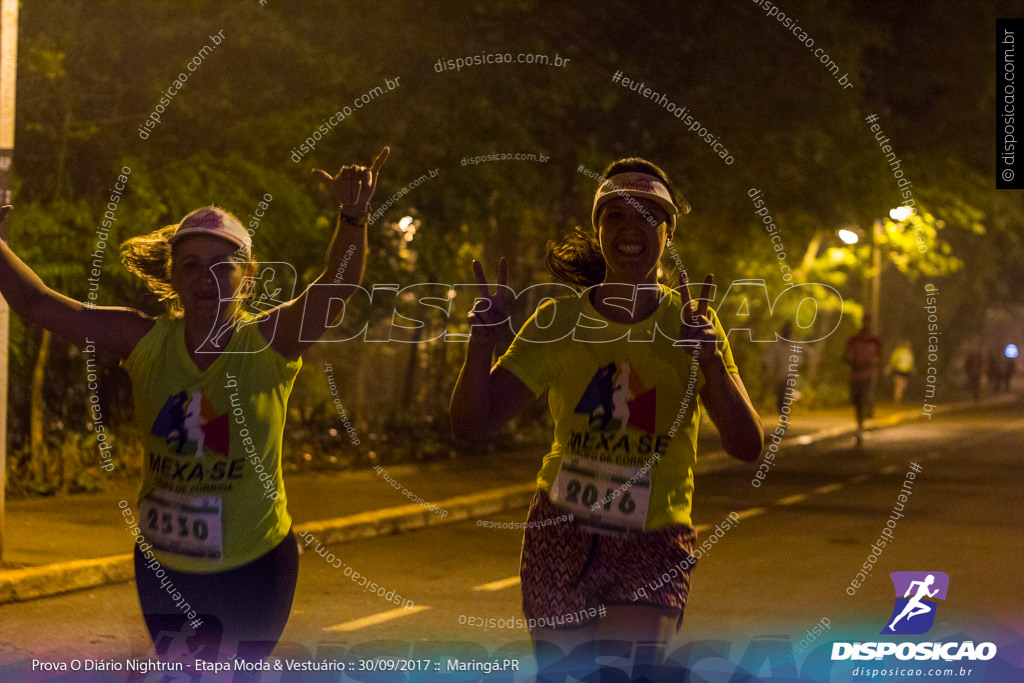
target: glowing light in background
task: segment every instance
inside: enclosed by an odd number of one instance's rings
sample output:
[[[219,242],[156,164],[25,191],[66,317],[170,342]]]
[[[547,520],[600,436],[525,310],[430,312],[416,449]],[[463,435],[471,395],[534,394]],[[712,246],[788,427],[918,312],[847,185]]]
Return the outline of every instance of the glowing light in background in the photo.
[[[421,221],[407,214],[396,224],[394,224],[395,229],[400,233],[403,241],[399,250],[399,256],[404,260],[415,261],[415,254],[407,247],[413,240]]]
[[[895,221],[902,222],[914,214],[914,210],[906,206],[902,206],[891,209],[889,212],[889,216]]]
[[[861,238],[854,230],[844,229],[846,228],[837,230],[837,235],[844,244],[850,245],[857,244]]]

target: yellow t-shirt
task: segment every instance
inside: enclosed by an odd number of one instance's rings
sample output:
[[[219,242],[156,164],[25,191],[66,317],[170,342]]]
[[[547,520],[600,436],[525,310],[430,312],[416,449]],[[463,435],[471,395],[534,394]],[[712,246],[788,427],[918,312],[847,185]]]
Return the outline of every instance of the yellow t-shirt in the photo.
[[[897,372],[904,373],[910,373],[914,367],[914,357],[912,352],[909,348],[903,347],[898,347],[892,353],[889,364],[891,368]]]
[[[139,499],[140,531],[160,562],[175,570],[202,573],[230,570],[259,558],[283,540],[291,526],[282,476],[281,455],[287,402],[302,360],[290,361],[271,348],[255,323],[238,326],[225,349],[206,371],[199,371],[186,349],[183,320],[160,317],[122,364],[132,379],[136,420],[147,446]]]
[[[656,312],[646,320],[630,325],[610,322],[595,310],[588,295],[545,300],[528,320],[498,364],[514,374],[537,395],[548,388],[548,403],[554,422],[554,436],[550,452],[545,456],[537,480],[539,488],[551,493],[565,457],[573,461],[573,472],[584,474],[577,481],[569,477],[567,495],[578,504],[595,504],[606,509],[616,508],[627,512],[645,485],[649,501],[645,519],[640,520],[641,529],[652,530],[671,524],[692,525],[691,504],[700,410],[699,394],[704,384],[704,375],[688,350],[676,345],[682,318],[682,302],[678,292],[662,287],[662,299]],[[713,311],[709,310],[729,372],[737,372],[728,341]],[[605,466],[616,472],[590,476]]]

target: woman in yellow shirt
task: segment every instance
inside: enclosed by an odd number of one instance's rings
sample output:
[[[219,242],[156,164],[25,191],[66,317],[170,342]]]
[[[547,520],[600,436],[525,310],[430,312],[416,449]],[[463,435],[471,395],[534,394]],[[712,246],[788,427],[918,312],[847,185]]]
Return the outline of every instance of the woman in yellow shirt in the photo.
[[[124,242],[121,260],[169,306],[166,314],[154,319],[134,309],[86,305],[53,291],[0,241],[0,291],[16,313],[80,346],[87,343],[120,357],[132,380],[136,422],[147,446],[137,513],[123,500],[120,511],[135,539],[135,577],[143,614],[158,654],[169,659],[183,656],[167,647],[173,641],[204,659],[235,656],[253,661],[269,655],[283,631],[294,595],[298,561],[281,473],[281,447],[288,395],[301,364],[300,354],[326,331],[331,298],[345,298],[363,277],[369,199],[389,150],[385,148],[370,167],[344,166],[337,175],[313,171],[339,205],[337,222],[321,276],[297,298],[283,302],[258,279],[248,233],[234,215],[213,206],[194,210],[176,224]],[[258,316],[245,312],[245,301],[259,300]],[[12,207],[2,207],[0,220],[5,220]]]
[[[522,328],[508,351],[491,367],[498,327],[508,324],[503,292],[508,276],[503,258],[499,266],[498,292],[492,295],[480,263],[473,262],[481,296],[470,315],[471,333],[465,362],[450,402],[453,431],[462,438],[486,438],[546,389],[554,426],[553,444],[542,464],[524,538],[520,572],[524,608],[535,642],[557,642],[566,653],[582,644],[607,639],[665,643],[681,622],[688,591],[695,533],[690,513],[697,431],[702,406],[719,428],[726,451],[744,461],[758,458],[764,441],[761,424],[737,372],[725,334],[707,306],[712,277],[707,277],[699,305],[691,301],[682,271],[679,291],[658,284],[658,267],[665,248],[672,243],[677,217],[690,209],[659,166],[635,157],[614,162],[605,171],[593,202],[593,231],[579,229],[562,243],[549,245],[548,266],[555,276],[583,291],[544,302]],[[545,648],[537,647],[538,667],[546,668]],[[669,581],[650,584],[664,575]]]

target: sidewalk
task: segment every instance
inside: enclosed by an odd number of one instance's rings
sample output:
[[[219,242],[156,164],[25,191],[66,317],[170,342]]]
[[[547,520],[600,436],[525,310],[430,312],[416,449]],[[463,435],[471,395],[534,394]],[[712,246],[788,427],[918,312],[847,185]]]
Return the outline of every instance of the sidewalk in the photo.
[[[535,487],[534,479],[545,449],[538,447],[506,453],[423,464],[401,465],[348,473],[286,475],[286,484],[295,533],[310,531],[327,544],[408,531],[427,526],[463,520],[484,519],[502,511],[526,509]],[[101,493],[42,499],[8,500],[4,533],[4,560],[7,568],[0,568],[0,603],[24,600],[132,579],[131,542],[118,501],[136,502],[137,482],[122,481],[114,490]],[[790,447],[853,434],[855,425],[850,408],[808,411],[796,406],[782,447]],[[710,422],[701,429],[699,457],[695,475],[741,465],[721,451],[719,437]],[[922,419],[920,406],[880,404],[867,428],[880,428],[905,421]],[[1015,400],[1015,395],[940,405],[935,414]],[[763,414],[766,434],[778,427],[777,416]],[[417,498],[430,503],[416,505]]]

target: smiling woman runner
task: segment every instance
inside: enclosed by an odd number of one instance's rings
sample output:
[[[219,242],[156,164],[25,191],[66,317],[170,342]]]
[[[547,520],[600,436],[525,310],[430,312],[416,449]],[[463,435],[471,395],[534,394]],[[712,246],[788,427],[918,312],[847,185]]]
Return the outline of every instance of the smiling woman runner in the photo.
[[[657,283],[659,261],[674,235],[677,215],[690,209],[658,166],[639,158],[615,161],[604,173],[592,206],[593,233],[579,229],[560,244],[549,244],[548,267],[556,277],[580,288],[582,294],[545,301],[525,324],[506,353],[491,367],[497,326],[507,324],[503,288],[507,279],[505,259],[499,263],[498,292],[492,295],[480,263],[473,262],[481,297],[470,314],[471,334],[464,365],[451,400],[451,422],[457,437],[483,439],[520,412],[546,388],[554,426],[553,446],[543,460],[523,542],[520,572],[524,613],[533,625],[534,643],[555,642],[564,653],[598,639],[665,644],[681,623],[688,592],[695,532],[690,512],[698,429],[702,406],[717,426],[727,453],[748,462],[760,456],[764,431],[739,377],[725,333],[707,304],[713,276],[707,277],[698,306],[690,298],[682,271],[678,291]],[[555,664],[544,647],[536,647],[539,670]],[[575,649],[593,665],[598,653]],[[574,521],[549,523],[570,511]],[[658,664],[655,647],[647,664]],[[570,329],[553,321],[557,319],[575,324]]]
[[[124,242],[121,260],[168,304],[168,312],[155,320],[132,308],[90,307],[51,290],[4,242],[0,242],[0,291],[18,315],[82,347],[86,340],[119,357],[132,380],[136,420],[146,446],[135,549],[135,579],[146,624],[160,657],[179,658],[190,652],[202,659],[233,656],[255,661],[270,654],[285,627],[294,595],[299,560],[282,480],[281,453],[287,400],[301,364],[300,354],[325,332],[331,299],[350,295],[363,276],[368,205],[389,150],[386,146],[370,167],[345,166],[335,177],[321,170],[313,171],[339,205],[338,219],[322,273],[313,285],[337,284],[337,288],[309,287],[295,300],[279,302],[264,281],[259,293],[248,233],[232,214],[212,206],[194,210],[179,223]],[[335,283],[334,275],[346,258],[345,278]],[[243,309],[248,298],[261,313],[252,316]],[[0,208],[0,221],[5,220],[12,207]]]

